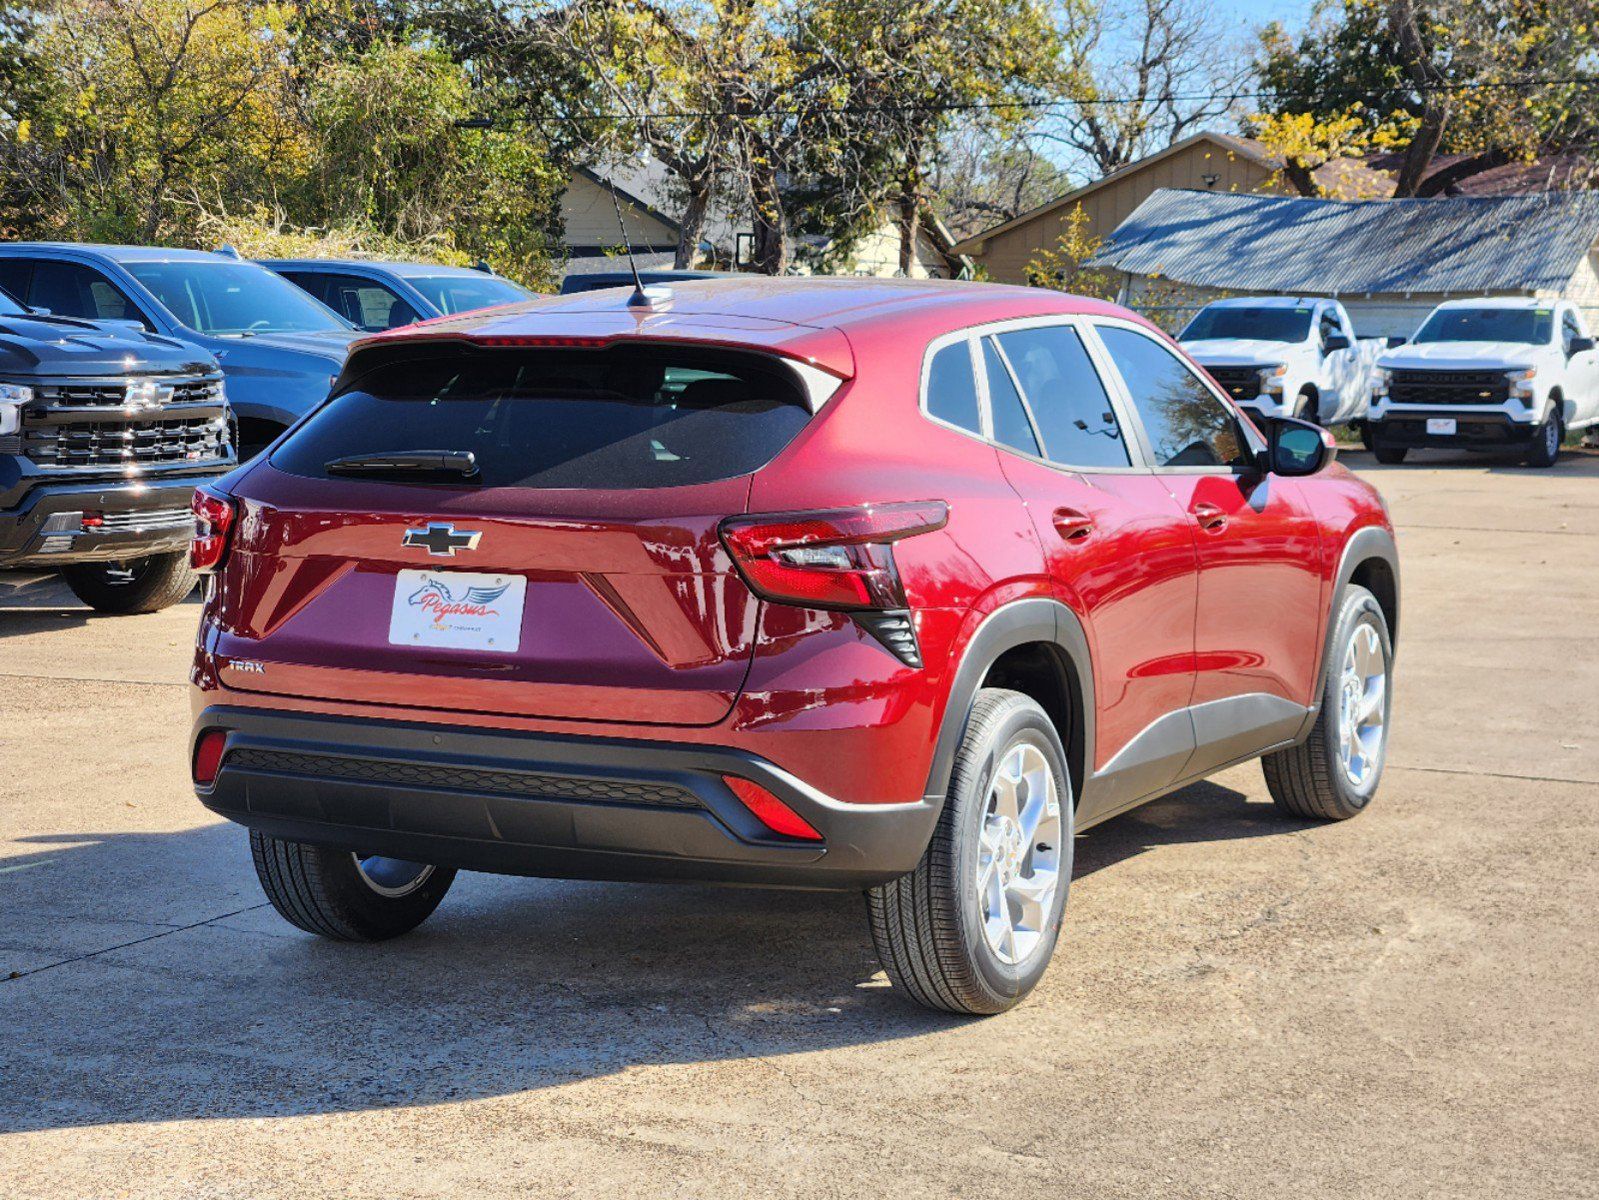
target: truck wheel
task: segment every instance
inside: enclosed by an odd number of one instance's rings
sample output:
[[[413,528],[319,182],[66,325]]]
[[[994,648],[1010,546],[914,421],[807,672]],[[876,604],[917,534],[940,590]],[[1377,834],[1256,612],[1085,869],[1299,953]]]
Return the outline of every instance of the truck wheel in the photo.
[[[97,562],[65,565],[60,569],[64,580],[79,599],[97,611],[112,614],[134,614],[154,612],[182,602],[193,590],[199,578],[189,565],[188,551],[132,559],[125,563]]]
[[[1011,1008],[1033,989],[1049,963],[1059,932],[1072,870],[1073,796],[1061,741],[1048,715],[1030,698],[1014,691],[986,688],[979,691],[953,766],[942,815],[921,860],[912,873],[866,892],[871,933],[878,957],[895,987],[926,1007],[962,1014],[994,1014]]]
[[[1375,450],[1375,437],[1370,421],[1360,421],[1358,431],[1363,448],[1369,452]]]
[[[1373,434],[1372,451],[1378,463],[1386,465],[1396,465],[1401,464],[1405,461],[1408,451],[1408,447],[1396,446],[1387,446],[1376,440]]]
[[[257,876],[271,904],[287,921],[308,932],[341,941],[378,941],[392,938],[413,930],[435,910],[454,880],[455,870],[279,839],[251,829],[250,844]]]
[[[1528,466],[1538,468],[1552,467],[1558,460],[1564,433],[1558,408],[1552,405],[1550,415],[1535,431],[1531,446],[1526,454],[1525,461]]]
[[[1344,820],[1361,812],[1375,793],[1384,764],[1391,705],[1392,648],[1386,619],[1374,596],[1365,588],[1350,584],[1344,589],[1331,645],[1328,673],[1319,713],[1308,738],[1302,744],[1264,756],[1261,762],[1268,789],[1279,809],[1306,819]]]

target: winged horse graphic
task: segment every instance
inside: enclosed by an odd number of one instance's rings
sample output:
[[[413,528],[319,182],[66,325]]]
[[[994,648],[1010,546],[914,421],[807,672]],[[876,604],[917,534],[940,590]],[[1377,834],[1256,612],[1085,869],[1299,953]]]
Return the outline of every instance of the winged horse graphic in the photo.
[[[408,605],[422,608],[437,627],[443,628],[443,618],[453,615],[480,617],[496,616],[500,611],[490,606],[509,589],[509,583],[496,586],[467,586],[458,597],[456,591],[445,581],[429,575],[420,588],[408,598]]]

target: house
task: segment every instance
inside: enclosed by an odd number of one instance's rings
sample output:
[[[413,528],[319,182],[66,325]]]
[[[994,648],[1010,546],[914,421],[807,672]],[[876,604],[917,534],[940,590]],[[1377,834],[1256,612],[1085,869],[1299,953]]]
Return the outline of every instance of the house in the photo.
[[[594,259],[616,255],[622,246],[618,208],[639,267],[672,267],[679,236],[678,216],[684,200],[670,173],[656,159],[627,161],[606,172],[578,167],[562,197],[561,211],[570,271],[592,269]],[[807,262],[827,262],[831,273],[890,277],[899,274],[899,231],[892,219],[887,220],[848,247],[834,248],[825,238],[796,236],[796,246],[805,250],[796,272],[808,273]],[[708,264],[738,268],[748,261],[753,234],[748,214],[724,201],[712,204],[702,233],[701,252]],[[954,250],[955,239],[940,220],[928,213],[922,224],[911,272],[912,277],[955,277],[970,273],[970,261]]]
[[[1174,325],[1172,308],[1194,308],[1223,295],[1324,295],[1340,298],[1363,336],[1411,335],[1427,312],[1444,299],[1513,295],[1572,300],[1585,310],[1590,327],[1599,328],[1599,192],[1548,192],[1523,195],[1353,201],[1165,189],[1152,193],[1116,228],[1088,266],[1120,273],[1122,301]]]
[[[1292,189],[1281,176],[1282,161],[1257,141],[1207,130],[1191,136],[1030,211],[955,244],[954,252],[971,256],[994,282],[1026,284],[1028,264],[1037,256],[1056,247],[1074,210],[1080,205],[1087,220],[1085,231],[1089,236],[1106,237],[1158,188],[1202,189],[1218,193],[1291,193]],[[1392,190],[1392,181],[1354,159],[1331,162],[1313,172],[1318,183],[1343,195],[1375,195]]]

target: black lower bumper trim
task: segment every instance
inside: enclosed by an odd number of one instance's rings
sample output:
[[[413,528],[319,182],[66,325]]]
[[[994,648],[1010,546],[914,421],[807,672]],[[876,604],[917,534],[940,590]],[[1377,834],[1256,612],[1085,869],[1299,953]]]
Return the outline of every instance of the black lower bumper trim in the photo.
[[[548,736],[215,706],[200,714],[193,731],[224,728],[228,737],[216,780],[196,792],[208,809],[274,836],[464,869],[499,873],[587,879],[676,879],[807,888],[856,888],[886,881],[915,868],[941,809],[937,800],[891,805],[848,805],[831,800],[759,757],[731,749],[682,744]],[[728,774],[752,780],[775,794],[823,835],[821,843],[785,838],[770,832],[739,802],[722,778]]]
[[[1456,434],[1436,434],[1427,432],[1426,417],[1393,417],[1370,423],[1375,443],[1385,446],[1409,448],[1476,448],[1491,449],[1529,445],[1539,428],[1534,424],[1512,421],[1501,413],[1483,414],[1440,413],[1456,420]]]
[[[217,476],[215,469],[174,478],[146,478],[131,484],[124,480],[72,481],[44,484],[27,493],[19,507],[0,511],[0,566],[52,566],[77,562],[125,560],[187,549],[192,538],[192,525],[176,525],[171,515],[178,510],[187,511],[195,486]],[[90,511],[112,517],[103,526],[83,527],[80,514]],[[151,522],[140,524],[138,514],[151,514]]]

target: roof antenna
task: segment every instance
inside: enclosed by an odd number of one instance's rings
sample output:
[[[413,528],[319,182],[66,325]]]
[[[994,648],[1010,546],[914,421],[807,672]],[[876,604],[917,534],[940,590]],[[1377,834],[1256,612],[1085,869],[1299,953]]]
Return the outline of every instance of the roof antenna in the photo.
[[[606,185],[612,199],[621,235],[626,252],[634,283],[634,290],[626,302],[628,307],[650,307],[651,303],[641,280],[625,225],[611,172],[607,170]]]

